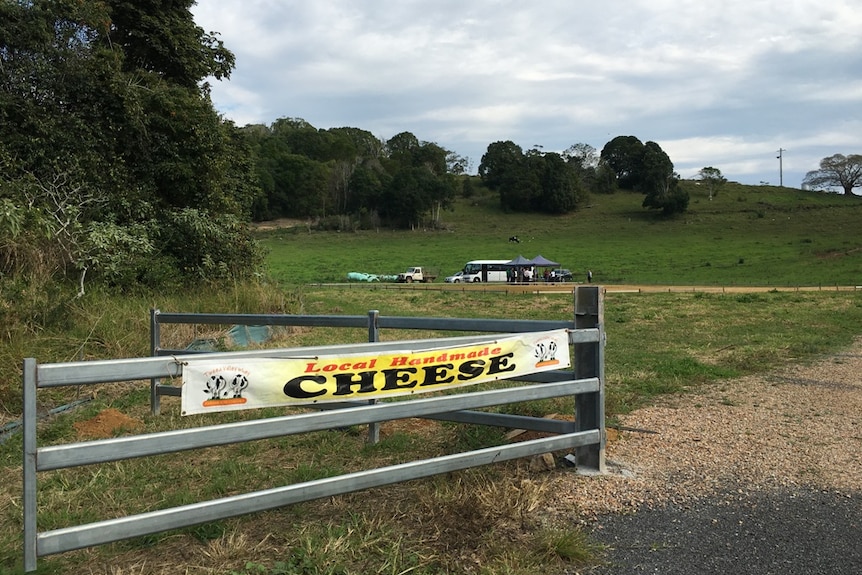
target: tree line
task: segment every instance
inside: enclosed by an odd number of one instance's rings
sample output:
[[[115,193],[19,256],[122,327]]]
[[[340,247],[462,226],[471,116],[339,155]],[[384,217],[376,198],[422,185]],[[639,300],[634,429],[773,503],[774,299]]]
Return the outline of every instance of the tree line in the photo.
[[[412,133],[404,132],[382,141],[366,130],[350,127],[319,130],[301,118],[282,118],[269,125],[251,125],[240,129],[253,152],[261,193],[253,208],[253,219],[264,220],[285,217],[311,219],[323,226],[375,227],[381,225],[396,227],[436,226],[440,221],[441,211],[450,208],[458,194],[468,197],[474,193],[476,184],[464,173],[471,161],[432,142],[421,141]],[[658,209],[668,215],[686,210],[689,196],[677,186],[679,178],[668,155],[654,142],[641,143],[635,136],[622,136],[612,139],[599,153],[588,144],[575,144],[560,154],[535,148],[525,151],[511,140],[490,143],[477,170],[481,184],[499,195],[502,209],[512,212],[570,213],[583,206],[591,193],[611,193],[621,189],[644,193],[644,208]]]
[[[301,118],[280,118],[271,125],[248,125],[240,130],[253,155],[257,179],[261,192],[252,207],[252,218],[259,221],[284,217],[314,220],[322,227],[377,227],[381,225],[403,228],[439,223],[441,211],[450,208],[461,184],[459,177],[466,167],[466,160],[434,143],[421,141],[411,132],[402,132],[385,141],[362,129],[350,127],[318,129]]]
[[[656,142],[649,141],[644,143],[635,136],[618,136],[608,142],[599,153],[588,144],[575,144],[561,153],[545,152],[535,148],[525,152],[512,141],[491,143],[483,157],[477,173],[490,189],[499,192],[502,207],[510,211],[535,211],[555,214],[568,213],[582,206],[591,193],[612,193],[618,190],[634,191],[644,194],[643,207],[660,210],[665,216],[683,212],[688,208],[689,194],[679,187],[679,175],[674,171],[672,161]]]

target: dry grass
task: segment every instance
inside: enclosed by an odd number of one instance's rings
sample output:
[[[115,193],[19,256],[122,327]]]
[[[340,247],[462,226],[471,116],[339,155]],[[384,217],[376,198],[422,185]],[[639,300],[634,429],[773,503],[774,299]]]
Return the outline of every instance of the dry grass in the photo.
[[[269,569],[279,565],[296,565],[296,573],[392,573],[411,569],[417,573],[486,573],[495,572],[532,573],[537,565],[563,562],[550,541],[573,537],[570,531],[543,520],[548,493],[547,483],[555,472],[532,470],[527,462],[516,462],[425,479],[354,494],[350,494],[170,533],[68,553],[58,558],[41,558],[40,564],[63,565],[62,572],[119,575],[142,573],[205,575],[254,572],[246,567]],[[80,504],[89,500],[84,491],[102,483],[98,475],[83,476],[67,470],[47,479],[56,488],[40,498],[40,504],[60,515],[75,516],[81,514]],[[437,423],[407,420],[390,424],[383,436],[393,437],[407,430],[437,443],[442,430]],[[140,484],[139,473],[122,464],[107,470],[106,482]],[[116,514],[130,512],[118,494],[102,491],[102,505]],[[189,470],[205,469],[210,462],[200,456],[184,460]],[[194,473],[181,481],[205,480],[205,473],[193,480]],[[144,501],[157,493],[137,496]],[[257,451],[256,460],[268,458]]]
[[[40,559],[40,564],[67,573],[167,573],[212,574],[276,572],[275,566],[292,564],[295,573],[310,573],[527,573],[563,571],[567,561],[584,561],[570,546],[596,554],[572,527],[594,513],[630,509],[666,488],[658,482],[646,493],[637,489],[645,475],[632,482],[622,475],[585,479],[562,470],[541,471],[524,462],[515,462],[342,496],[156,536]],[[257,442],[222,451],[204,451],[155,462],[124,462],[98,471],[89,469],[39,476],[49,490],[39,500],[49,522],[99,512],[111,516],[163,507],[179,498],[208,499],[214,476],[225,494],[292,483],[296,473],[311,470],[349,470],[446,452],[458,439],[456,427],[414,419],[383,424],[383,448],[366,449],[363,430],[321,434],[300,444],[286,441]],[[734,315],[718,312],[735,308],[739,302],[705,296],[703,310],[695,297],[651,298],[642,301],[616,300],[610,314],[613,343],[620,349],[624,330],[670,338],[677,337],[672,330],[688,330],[706,315],[715,317],[712,329]],[[149,417],[144,382],[100,387],[98,399],[151,431],[201,425],[203,420],[178,417],[178,398],[164,398],[162,417]],[[10,461],[0,476],[9,497],[0,498],[0,516],[4,517],[3,549],[20,550],[20,469]],[[706,358],[738,354],[740,363],[753,356],[748,348],[723,347],[722,336],[704,326],[697,338],[678,336],[682,343],[660,344],[707,363]],[[618,389],[636,379],[655,379],[656,363],[616,360],[622,368],[608,373],[608,386]],[[662,443],[639,443],[636,434],[624,434],[622,445],[632,445],[631,459],[664,465]],[[731,382],[709,399],[710,410],[726,414],[747,405]],[[752,311],[774,310],[774,316],[820,305],[819,300],[775,298],[778,302],[751,302]],[[85,416],[78,414],[66,424],[60,416],[44,427],[58,442],[77,439],[74,423],[97,418],[98,410]],[[277,345],[301,345],[320,334],[306,328],[280,333]],[[537,304],[534,299],[506,298],[507,311],[518,317],[533,315]],[[549,315],[571,314],[568,296],[540,296],[550,308]],[[490,297],[452,302],[454,316],[471,302],[492,305],[500,300]],[[794,341],[783,331],[767,338],[759,331],[757,344],[769,349],[773,340]],[[187,331],[165,336],[181,344],[202,333],[184,325]],[[620,422],[632,427],[653,425],[637,411]],[[797,475],[814,479],[824,474],[819,461]],[[343,297],[338,302],[322,301],[323,307],[339,306],[349,312],[352,304]],[[703,408],[690,406],[670,414],[684,418]],[[569,499],[584,494],[594,507],[582,507]],[[680,450],[706,444],[704,438],[696,442],[680,440]],[[391,300],[408,307],[412,296],[401,294]],[[334,330],[330,337],[345,343],[345,330]],[[367,334],[359,329],[349,336],[363,342]],[[851,433],[836,439],[857,446]],[[665,423],[670,413],[658,410],[655,417]],[[616,460],[623,451],[614,443],[610,452]],[[771,315],[756,319],[768,325]],[[230,417],[252,417],[241,413]]]

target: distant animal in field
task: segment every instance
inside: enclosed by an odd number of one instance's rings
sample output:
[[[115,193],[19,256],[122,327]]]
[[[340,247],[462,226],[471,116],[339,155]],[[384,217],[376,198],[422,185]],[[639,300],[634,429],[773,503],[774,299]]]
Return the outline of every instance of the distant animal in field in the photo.
[[[516,236],[511,236],[508,241],[512,243],[520,243],[520,239]]]

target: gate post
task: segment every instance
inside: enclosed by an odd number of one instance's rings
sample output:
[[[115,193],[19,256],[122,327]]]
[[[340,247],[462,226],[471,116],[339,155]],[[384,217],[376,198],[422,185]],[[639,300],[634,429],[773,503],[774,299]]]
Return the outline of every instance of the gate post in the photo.
[[[599,429],[601,438],[600,444],[576,448],[576,457],[578,469],[601,473],[605,473],[605,451],[606,437],[604,423],[605,416],[604,405],[605,384],[604,371],[604,346],[605,342],[602,293],[599,286],[578,286],[574,293],[575,329],[599,329],[599,337],[597,342],[574,344],[575,379],[599,378],[599,391],[577,395],[575,402],[575,431]]]
[[[368,341],[371,343],[379,342],[379,310],[370,310],[368,313]],[[369,424],[367,442],[370,444],[378,444],[380,437],[380,422],[374,422]],[[373,404],[377,403],[377,400],[372,399],[367,402]]]
[[[23,416],[22,420],[23,430],[23,524],[24,570],[28,572],[36,570],[37,556],[37,479],[36,475],[37,467],[37,424],[37,366],[35,358],[25,358],[23,364]]]
[[[155,357],[160,347],[160,324],[157,318],[161,310],[151,308],[150,319],[150,356]],[[152,415],[160,415],[160,396],[158,393],[158,387],[160,384],[160,379],[154,378],[150,380],[150,395],[151,411]]]

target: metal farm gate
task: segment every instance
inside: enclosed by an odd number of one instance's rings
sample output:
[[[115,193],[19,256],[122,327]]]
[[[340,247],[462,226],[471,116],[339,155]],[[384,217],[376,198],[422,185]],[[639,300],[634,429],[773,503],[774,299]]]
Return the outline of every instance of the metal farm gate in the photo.
[[[386,317],[374,311],[365,316],[319,316],[204,314],[164,314],[154,311],[151,320],[153,357],[49,364],[40,364],[32,357],[23,361],[23,471],[24,571],[34,571],[39,557],[166,531],[317,499],[507,460],[562,450],[574,450],[579,471],[604,472],[604,336],[602,292],[598,286],[580,286],[575,290],[574,315],[570,320],[530,320]],[[381,353],[413,344],[469,345],[489,341],[489,334],[509,335],[565,329],[571,349],[572,369],[538,372],[513,378],[519,386],[397,401],[352,401],[316,406],[318,411],[210,426],[57,445],[37,445],[37,395],[38,389],[150,380],[152,409],[158,414],[160,395],[179,395],[181,388],[160,383],[183,376],[183,368],[203,359],[241,360],[334,354]],[[549,437],[420,460],[123,517],[40,532],[37,525],[38,473],[49,471],[358,425],[370,425],[370,441],[375,441],[379,422],[418,417],[554,433]],[[369,342],[360,344],[199,354],[159,349],[159,325],[165,323],[231,323],[243,325],[290,325],[368,328]],[[575,422],[479,411],[485,407],[566,396],[574,397]],[[401,329],[482,332],[486,334],[421,340],[379,342],[380,329]]]

